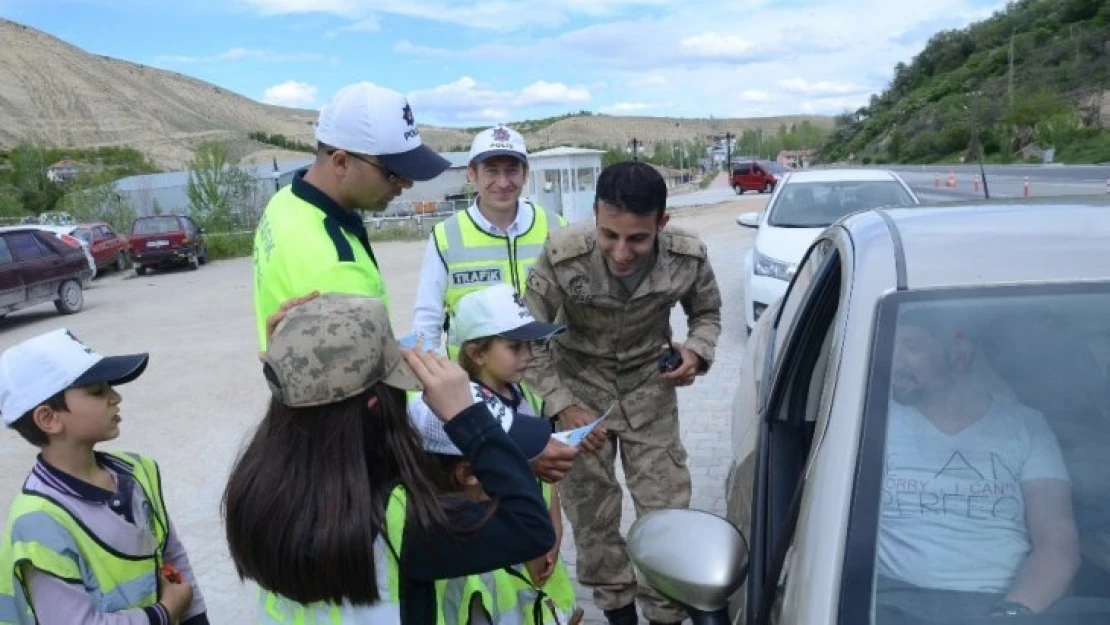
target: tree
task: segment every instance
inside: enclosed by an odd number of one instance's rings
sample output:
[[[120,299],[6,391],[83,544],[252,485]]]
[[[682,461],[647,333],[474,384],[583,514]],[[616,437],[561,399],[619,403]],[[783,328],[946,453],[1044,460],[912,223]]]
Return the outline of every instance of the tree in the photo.
[[[256,185],[252,175],[240,167],[231,163],[225,145],[217,142],[206,142],[198,146],[195,156],[188,169],[189,175],[186,192],[189,199],[191,216],[204,228],[216,232],[232,230],[238,216],[247,204]]]
[[[9,156],[9,162],[12,169],[10,177],[24,211],[35,215],[54,210],[57,203],[63,194],[62,189],[47,177],[44,151],[36,146],[22,145],[12,150]]]

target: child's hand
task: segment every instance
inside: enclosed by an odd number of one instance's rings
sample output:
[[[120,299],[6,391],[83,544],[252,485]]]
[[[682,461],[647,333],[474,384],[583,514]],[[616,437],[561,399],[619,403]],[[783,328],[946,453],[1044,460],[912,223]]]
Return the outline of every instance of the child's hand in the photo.
[[[423,386],[423,399],[435,415],[443,422],[448,422],[475,403],[469,376],[463,368],[456,363],[437,353],[425,351],[420,346],[412,350],[402,350],[403,357]]]
[[[290,309],[294,307],[305,303],[314,299],[320,295],[319,291],[313,291],[307,295],[290,299],[283,302],[277,311],[267,317],[265,331],[266,340],[269,342],[277,326],[283,320]],[[259,353],[260,360],[264,358],[265,353]]]
[[[554,566],[558,555],[557,551],[552,551],[540,557],[530,561],[526,565],[530,577],[535,586],[540,587],[544,586],[554,571]]]
[[[178,622],[184,618],[185,613],[192,601],[194,592],[192,586],[181,578],[180,574],[172,566],[167,564],[160,570],[159,575],[161,579],[161,589],[159,600],[168,611],[172,622]],[[176,582],[172,579],[181,580]]]

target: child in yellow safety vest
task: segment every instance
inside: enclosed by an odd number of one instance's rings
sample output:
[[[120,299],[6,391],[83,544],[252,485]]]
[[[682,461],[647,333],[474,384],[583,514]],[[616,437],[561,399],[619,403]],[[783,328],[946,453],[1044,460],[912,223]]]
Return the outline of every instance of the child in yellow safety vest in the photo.
[[[563,326],[537,322],[523,306],[509,285],[497,285],[465,295],[459,302],[455,318],[456,330],[460,343],[459,363],[470,375],[475,401],[486,403],[507,430],[512,431],[518,423],[540,418],[543,402],[519,383],[531,358],[531,343],[544,340],[564,330]],[[552,549],[542,557],[494,572],[437,582],[441,625],[476,625],[480,623],[538,625],[567,625],[581,620],[582,611],[577,607],[573,583],[558,554],[563,533],[557,487],[537,481],[549,508],[557,539]],[[465,458],[444,434],[442,425],[430,412],[419,394],[412,394],[409,401],[409,415],[422,437],[424,449],[434,456],[436,466],[432,481],[442,493],[454,493],[472,500],[489,499]],[[543,452],[546,440],[524,452],[530,460]]]

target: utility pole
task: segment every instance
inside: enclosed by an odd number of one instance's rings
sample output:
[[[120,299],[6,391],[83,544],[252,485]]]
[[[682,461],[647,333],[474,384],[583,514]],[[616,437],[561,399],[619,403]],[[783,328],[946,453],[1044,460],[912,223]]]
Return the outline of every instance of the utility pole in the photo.
[[[1008,91],[1009,105],[1012,110],[1014,104],[1014,40],[1016,33],[1016,27],[1012,31],[1009,44],[1008,65]]]
[[[733,137],[732,132],[726,132],[725,138],[726,142],[726,160],[725,167],[722,169],[727,172],[731,172],[731,141]]]
[[[637,140],[634,136],[631,140],[631,145],[633,161],[638,161],[638,146],[643,144]]]

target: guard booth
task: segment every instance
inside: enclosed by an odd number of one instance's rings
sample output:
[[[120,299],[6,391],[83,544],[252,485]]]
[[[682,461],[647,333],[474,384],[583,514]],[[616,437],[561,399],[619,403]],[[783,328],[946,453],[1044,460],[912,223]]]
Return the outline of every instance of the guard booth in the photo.
[[[529,154],[530,179],[527,190],[529,196],[540,205],[561,214],[570,223],[594,219],[593,204],[597,179],[601,169],[603,150],[569,147],[558,147]]]

